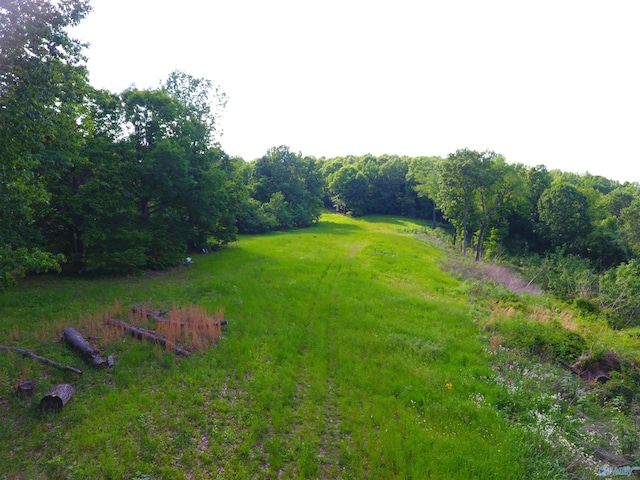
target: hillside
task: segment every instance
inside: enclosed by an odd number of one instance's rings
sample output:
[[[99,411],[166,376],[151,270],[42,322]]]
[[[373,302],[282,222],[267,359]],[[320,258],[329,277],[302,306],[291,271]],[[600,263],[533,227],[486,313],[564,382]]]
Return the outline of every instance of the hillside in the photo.
[[[4,420],[0,428],[0,470],[4,478],[169,478],[556,478],[581,469],[581,465],[567,465],[566,457],[535,429],[519,421],[517,401],[508,401],[512,389],[495,370],[496,358],[479,318],[487,317],[482,304],[471,305],[469,288],[440,268],[446,254],[431,241],[418,241],[414,233],[424,227],[411,221],[392,217],[352,218],[326,213],[318,226],[285,233],[245,236],[220,252],[195,256],[192,266],[134,277],[85,280],[33,276],[0,296],[0,335],[4,344],[28,348],[60,362],[83,368],[83,376],[51,368],[11,353],[0,352],[0,409]],[[101,320],[117,313],[116,301],[125,311],[135,304],[160,309],[198,305],[212,314],[222,307],[229,323],[218,346],[181,358],[150,343],[106,333]],[[116,365],[105,371],[86,366],[59,338],[67,325],[97,337],[93,340],[101,351],[115,354]],[[71,383],[77,392],[60,414],[39,412],[38,399],[58,383]],[[20,380],[36,381],[36,396],[21,399],[12,391]]]

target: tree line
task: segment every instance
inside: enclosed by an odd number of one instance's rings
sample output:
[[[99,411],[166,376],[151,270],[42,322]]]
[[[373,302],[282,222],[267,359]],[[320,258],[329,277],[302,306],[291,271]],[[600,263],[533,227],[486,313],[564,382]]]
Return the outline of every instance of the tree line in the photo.
[[[633,299],[640,288],[640,192],[638,183],[621,183],[588,174],[581,175],[510,163],[501,155],[491,151],[457,150],[446,157],[350,156],[327,159],[301,155],[284,146],[273,147],[260,158],[249,162],[227,155],[219,144],[219,117],[226,104],[226,95],[208,81],[175,70],[158,88],[140,89],[133,86],[118,93],[93,88],[88,81],[82,42],[69,37],[66,28],[78,24],[91,10],[87,0],[44,1],[36,0],[6,0],[0,10],[0,288],[8,286],[23,272],[62,269],[72,273],[128,273],[151,268],[167,268],[180,262],[188,252],[212,248],[235,240],[239,233],[257,233],[310,226],[317,222],[324,207],[349,215],[390,214],[429,219],[432,227],[447,229],[463,253],[479,260],[487,255],[520,258],[539,269],[547,287],[564,296],[585,299],[634,319],[640,306]]]

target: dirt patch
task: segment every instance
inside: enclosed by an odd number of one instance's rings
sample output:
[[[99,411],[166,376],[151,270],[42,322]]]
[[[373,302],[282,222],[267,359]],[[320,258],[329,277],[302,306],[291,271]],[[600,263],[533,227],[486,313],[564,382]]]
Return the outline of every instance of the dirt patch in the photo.
[[[481,281],[492,280],[497,283],[505,285],[509,290],[515,293],[526,293],[536,295],[540,295],[544,292],[539,286],[525,281],[512,270],[509,268],[504,266],[484,263],[479,263],[481,274]]]
[[[444,269],[448,271],[466,278],[474,278],[483,282],[490,281],[501,284],[514,293],[525,293],[535,295],[540,295],[544,292],[538,285],[528,282],[523,279],[509,267],[481,262],[476,262],[468,259],[460,258],[448,258],[444,263]]]

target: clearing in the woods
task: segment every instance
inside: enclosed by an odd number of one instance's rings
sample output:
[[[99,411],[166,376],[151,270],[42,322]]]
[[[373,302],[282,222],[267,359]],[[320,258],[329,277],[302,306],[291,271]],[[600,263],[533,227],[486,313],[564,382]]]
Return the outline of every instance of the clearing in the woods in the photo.
[[[63,364],[82,368],[84,375],[54,368],[12,352],[0,352],[0,478],[54,478],[173,479],[188,478],[501,478],[549,478],[557,464],[554,449],[531,430],[511,420],[501,409],[509,387],[496,380],[488,338],[477,323],[478,307],[470,304],[466,287],[439,267],[446,253],[429,242],[416,240],[415,232],[424,228],[413,221],[388,217],[357,219],[326,213],[318,226],[292,232],[243,237],[236,243],[217,253],[195,256],[192,265],[164,273],[114,279],[30,278],[0,296],[0,336],[3,344],[26,348]],[[189,308],[194,305],[212,314],[223,308],[227,324],[217,344],[181,357],[151,341],[143,341],[105,327],[103,321],[139,305],[158,310]],[[105,355],[114,355],[114,367],[95,369],[65,345],[61,332],[73,326]],[[38,399],[57,384],[72,384],[76,394],[59,413],[42,413],[38,408]],[[33,397],[15,395],[16,383],[34,380],[37,390]]]

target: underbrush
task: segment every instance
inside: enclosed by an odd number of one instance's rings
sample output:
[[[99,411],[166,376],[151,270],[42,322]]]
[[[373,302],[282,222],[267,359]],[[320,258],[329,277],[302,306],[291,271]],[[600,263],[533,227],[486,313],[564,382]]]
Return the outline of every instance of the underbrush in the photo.
[[[553,450],[572,478],[588,478],[605,466],[621,467],[640,463],[640,437],[638,433],[640,377],[637,367],[637,357],[617,342],[604,343],[597,335],[607,328],[606,320],[602,320],[597,331],[593,331],[593,322],[585,323],[571,311],[537,297],[513,298],[501,288],[488,284],[483,287],[482,303],[485,309],[485,315],[478,317],[487,338],[487,350],[491,355],[496,382],[504,388],[496,406],[504,416],[525,430],[537,436]],[[597,363],[614,350],[625,352],[615,356],[621,361],[619,371],[608,372],[611,379],[603,383],[585,380],[566,368],[570,363],[586,371],[591,363]]]
[[[573,278],[567,273],[563,278],[572,289],[566,291],[569,301],[558,300],[548,295],[514,293],[508,286],[519,283],[490,272],[482,265],[454,254],[443,261],[443,267],[462,280],[471,305],[471,313],[486,335],[487,352],[491,355],[495,381],[502,389],[494,405],[502,415],[532,438],[538,438],[558,461],[559,470],[548,472],[547,478],[593,478],[606,475],[615,469],[626,474],[629,466],[640,464],[640,380],[637,332],[611,329],[620,327],[610,312],[580,293],[585,280],[582,269]],[[576,371],[588,369],[589,363],[596,364],[613,353],[619,361],[619,367],[607,374],[608,381],[586,381],[567,367],[576,366]],[[543,273],[529,269],[529,277]],[[544,285],[550,285],[548,274]]]

